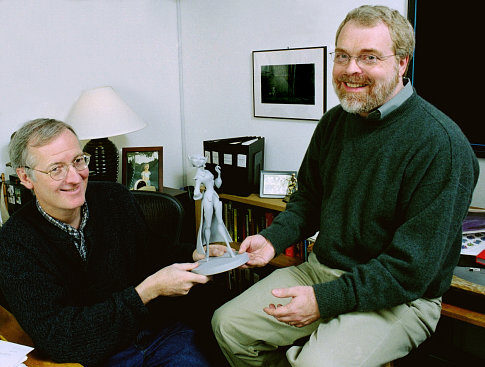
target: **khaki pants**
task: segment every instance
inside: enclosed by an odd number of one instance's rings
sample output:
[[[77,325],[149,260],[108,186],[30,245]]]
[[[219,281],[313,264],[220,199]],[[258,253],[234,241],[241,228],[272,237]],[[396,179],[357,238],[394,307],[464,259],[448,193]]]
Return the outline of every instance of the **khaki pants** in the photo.
[[[379,366],[405,355],[433,333],[439,320],[441,308],[441,299],[420,299],[391,308],[372,312],[354,312],[340,315],[334,318],[315,322],[302,328],[293,327],[278,321],[264,312],[263,308],[271,304],[286,304],[289,300],[275,298],[271,293],[271,289],[313,284],[330,281],[341,275],[343,271],[329,268],[319,263],[315,255],[311,253],[309,261],[298,266],[279,269],[215,311],[212,321],[212,326],[218,342],[231,366],[303,366],[307,367],[326,366],[342,367],[359,366]],[[308,337],[302,346],[293,345],[298,339]]]

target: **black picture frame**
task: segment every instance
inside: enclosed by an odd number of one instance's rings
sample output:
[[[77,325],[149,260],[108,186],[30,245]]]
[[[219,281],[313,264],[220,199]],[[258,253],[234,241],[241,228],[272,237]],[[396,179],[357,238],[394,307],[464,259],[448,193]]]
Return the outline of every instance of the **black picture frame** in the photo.
[[[253,51],[252,55],[253,65],[253,111],[255,117],[260,117],[286,119],[313,120],[318,121],[326,110],[326,60],[327,50],[326,46],[314,47]]]
[[[163,146],[156,146],[154,147],[128,147],[122,148],[122,183],[127,186],[130,190],[145,190],[163,192]]]

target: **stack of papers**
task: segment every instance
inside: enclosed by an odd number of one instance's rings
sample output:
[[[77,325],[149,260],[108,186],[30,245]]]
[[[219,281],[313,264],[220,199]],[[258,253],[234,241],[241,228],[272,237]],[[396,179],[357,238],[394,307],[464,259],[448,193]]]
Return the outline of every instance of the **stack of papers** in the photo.
[[[0,340],[0,366],[5,367],[24,367],[26,366],[22,363],[27,360],[27,354],[31,352],[34,348],[10,342]]]
[[[475,209],[477,210],[471,209],[470,210],[462,225],[462,233],[463,231],[461,253],[463,255],[469,255],[476,256],[485,250],[485,210]]]

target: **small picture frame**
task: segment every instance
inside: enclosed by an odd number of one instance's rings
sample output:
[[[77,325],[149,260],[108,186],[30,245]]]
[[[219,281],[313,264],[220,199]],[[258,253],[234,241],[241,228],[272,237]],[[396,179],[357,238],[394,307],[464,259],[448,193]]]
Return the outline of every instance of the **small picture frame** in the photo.
[[[154,191],[163,192],[163,146],[156,146],[154,147],[128,147],[122,148],[122,183],[127,186],[130,190],[137,190]]]
[[[275,171],[261,170],[260,183],[260,192],[259,196],[263,198],[283,198],[287,195],[288,185],[293,174],[297,175],[297,171]]]

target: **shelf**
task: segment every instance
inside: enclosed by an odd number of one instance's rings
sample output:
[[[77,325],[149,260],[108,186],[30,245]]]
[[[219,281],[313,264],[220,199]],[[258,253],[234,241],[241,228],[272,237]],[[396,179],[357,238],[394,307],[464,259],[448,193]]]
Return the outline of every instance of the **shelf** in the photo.
[[[278,267],[282,267],[295,266],[300,264],[304,261],[302,259],[294,257],[291,257],[284,254],[280,254],[269,262],[269,264]]]
[[[274,266],[277,267],[286,267],[295,265],[295,266],[300,264],[304,261],[302,259],[294,257],[291,257],[284,254],[280,254],[270,261],[269,264]],[[236,242],[232,242],[231,247],[237,251],[239,250],[240,243]]]
[[[246,197],[227,194],[221,194],[219,195],[221,199],[223,199],[238,202],[249,205],[256,206],[273,210],[280,211],[284,211],[286,208],[286,203],[282,199],[266,198],[262,198],[258,195],[253,193]]]
[[[468,323],[481,327],[485,327],[485,314],[466,309],[446,303],[442,303],[442,307],[441,314],[445,316],[449,317]]]

